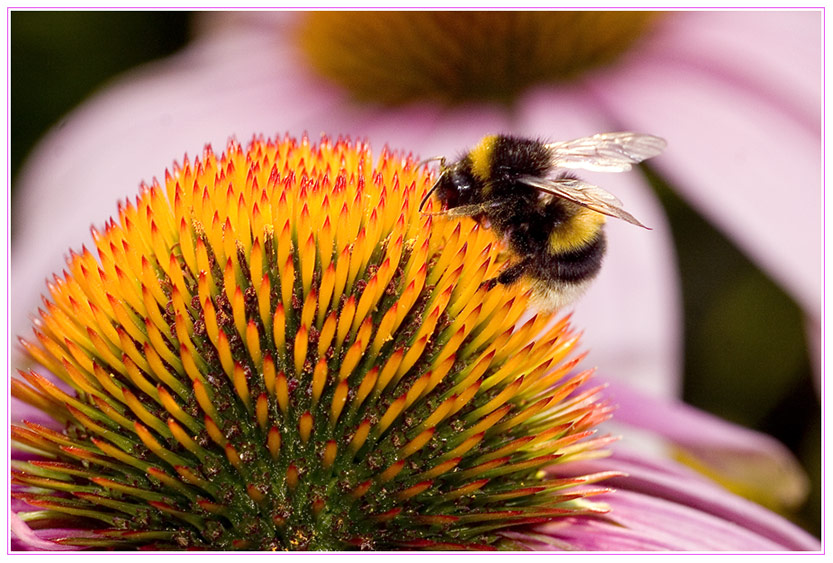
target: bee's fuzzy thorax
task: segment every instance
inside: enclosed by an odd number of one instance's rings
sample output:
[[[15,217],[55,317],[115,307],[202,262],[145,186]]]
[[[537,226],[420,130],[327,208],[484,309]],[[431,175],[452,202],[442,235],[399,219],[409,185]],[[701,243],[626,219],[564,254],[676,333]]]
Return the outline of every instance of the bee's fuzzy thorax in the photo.
[[[544,177],[550,173],[552,167],[551,160],[551,153],[545,144],[540,141],[507,135],[498,135],[494,142],[494,149],[491,154],[490,180],[494,182],[501,181],[511,181],[523,176]]]

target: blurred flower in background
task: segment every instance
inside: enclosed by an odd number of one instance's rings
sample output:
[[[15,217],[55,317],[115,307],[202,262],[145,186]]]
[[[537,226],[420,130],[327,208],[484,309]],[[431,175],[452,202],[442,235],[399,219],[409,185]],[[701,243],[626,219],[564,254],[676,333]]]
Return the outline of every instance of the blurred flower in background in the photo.
[[[257,134],[284,131],[350,135],[417,151],[421,157],[458,154],[486,134],[498,131],[557,140],[613,130],[633,130],[663,136],[670,145],[650,174],[654,189],[636,174],[587,177],[619,196],[631,212],[655,230],[649,233],[610,221],[610,251],[599,279],[575,309],[574,324],[585,328],[585,340],[602,377],[622,381],[621,393],[661,407],[680,395],[724,417],[771,432],[791,443],[818,484],[820,412],[810,381],[819,351],[821,307],[820,127],[821,16],[819,11],[718,12],[388,13],[211,13],[194,16],[195,38],[180,53],[126,75],[77,108],[42,140],[15,181],[12,222],[12,334],[25,334],[44,287],[40,281],[63,268],[68,247],[90,240],[89,221],[112,215],[117,199],[131,196],[148,171],[169,167],[171,154],[198,154],[206,143],[222,147],[231,134],[243,142]],[[623,409],[617,419],[646,429],[650,444],[678,456],[737,491],[784,511],[802,503],[807,484],[789,453],[769,439],[734,439],[731,426],[721,429],[725,441],[693,444],[691,438],[667,431],[658,443],[657,434],[668,426],[635,416],[639,408]],[[809,528],[818,531],[818,494],[802,515]],[[647,447],[629,427],[621,446]],[[83,213],[66,213],[80,199],[86,202]],[[14,13],[14,19],[39,15]]]

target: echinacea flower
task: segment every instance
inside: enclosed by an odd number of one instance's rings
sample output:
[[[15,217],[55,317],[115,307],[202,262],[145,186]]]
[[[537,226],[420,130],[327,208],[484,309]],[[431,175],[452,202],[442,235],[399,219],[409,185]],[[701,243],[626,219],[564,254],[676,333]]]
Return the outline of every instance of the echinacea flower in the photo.
[[[483,285],[502,266],[497,240],[471,220],[451,221],[416,210],[432,179],[411,160],[383,151],[375,163],[367,145],[345,141],[255,140],[247,150],[232,142],[220,160],[209,150],[166,175],[165,184],[147,187],[95,236],[96,251],[73,252],[64,275],[54,277],[32,341],[22,341],[30,355],[71,389],[64,389],[36,371],[23,371],[12,382],[12,395],[49,414],[62,430],[29,421],[12,428],[12,439],[39,457],[13,465],[13,497],[35,508],[17,514],[31,524],[82,519],[95,534],[67,535],[60,544],[101,548],[296,549],[493,548],[507,543],[500,530],[568,515],[602,513],[607,509],[589,499],[606,489],[588,486],[613,473],[543,478],[540,468],[595,455],[610,439],[590,436],[610,412],[597,389],[579,390],[591,372],[573,370],[579,358],[567,359],[579,340],[564,319],[542,313],[519,325],[528,297],[521,288]]]
[[[501,242],[475,222],[419,213],[416,206],[434,179],[410,157],[385,150],[376,158],[365,143],[323,138],[318,145],[285,137],[279,140],[256,138],[246,150],[233,141],[219,160],[209,148],[120,206],[117,217],[94,233],[95,249],[71,253],[64,275],[54,277],[26,350],[42,368],[23,371],[12,381],[12,394],[47,416],[12,427],[12,439],[26,456],[12,463],[16,548],[289,550],[344,549],[815,549],[814,539],[752,503],[732,511],[715,485],[697,477],[698,487],[725,504],[683,494],[692,486],[692,475],[666,469],[664,488],[676,494],[647,494],[646,470],[627,478],[621,455],[604,468],[610,437],[594,434],[613,409],[579,364],[578,336],[557,313],[537,313],[521,324],[528,298],[523,285],[484,285],[502,266]],[[710,539],[702,543],[668,529],[696,525]],[[657,516],[663,525],[644,525]]]

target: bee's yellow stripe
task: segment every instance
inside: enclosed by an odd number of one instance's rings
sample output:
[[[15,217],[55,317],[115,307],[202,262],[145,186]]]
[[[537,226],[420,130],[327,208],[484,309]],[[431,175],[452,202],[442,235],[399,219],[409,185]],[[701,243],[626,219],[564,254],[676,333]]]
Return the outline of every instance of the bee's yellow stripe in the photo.
[[[472,172],[476,178],[484,182],[489,181],[492,160],[498,136],[496,135],[485,136],[470,152],[469,156],[471,160],[471,166]]]
[[[591,242],[601,228],[605,221],[605,215],[577,205],[577,212],[564,223],[553,230],[549,237],[550,252],[555,253],[569,252],[577,250]]]

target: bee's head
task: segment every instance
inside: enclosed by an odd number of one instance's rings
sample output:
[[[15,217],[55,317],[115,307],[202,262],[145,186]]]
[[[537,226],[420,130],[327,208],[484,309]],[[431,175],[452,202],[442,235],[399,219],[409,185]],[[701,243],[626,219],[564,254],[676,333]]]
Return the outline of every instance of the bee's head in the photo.
[[[440,174],[436,182],[426,194],[420,204],[420,211],[432,193],[436,192],[437,197],[442,204],[443,209],[450,209],[471,203],[475,187],[475,180],[470,171],[470,166],[466,166],[463,161],[457,162],[449,166],[445,166],[445,159],[442,159],[440,166]]]

